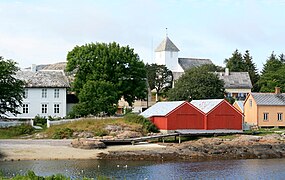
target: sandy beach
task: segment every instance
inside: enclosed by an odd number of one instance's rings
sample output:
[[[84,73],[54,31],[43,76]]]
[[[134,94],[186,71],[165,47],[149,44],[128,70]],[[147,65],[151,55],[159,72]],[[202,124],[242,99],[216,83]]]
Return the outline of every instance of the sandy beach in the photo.
[[[109,146],[105,149],[96,149],[88,150],[75,148],[71,147],[71,140],[67,139],[63,140],[53,140],[49,139],[35,140],[26,140],[11,139],[7,140],[0,140],[0,153],[2,156],[0,159],[1,161],[20,160],[39,160],[72,159],[97,159],[99,153],[107,153],[110,151],[135,151],[150,150],[154,150],[165,149],[165,146],[160,145],[156,144],[149,144],[127,145],[123,145]]]

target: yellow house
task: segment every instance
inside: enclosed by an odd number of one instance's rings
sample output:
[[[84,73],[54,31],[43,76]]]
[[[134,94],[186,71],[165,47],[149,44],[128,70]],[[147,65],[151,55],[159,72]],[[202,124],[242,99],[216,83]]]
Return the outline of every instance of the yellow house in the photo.
[[[234,107],[242,113],[244,113],[244,101],[235,101],[233,104]]]
[[[260,127],[285,127],[284,112],[285,114],[285,93],[280,93],[280,88],[276,88],[274,93],[250,93],[247,97],[244,103],[244,121],[250,125],[256,125]]]

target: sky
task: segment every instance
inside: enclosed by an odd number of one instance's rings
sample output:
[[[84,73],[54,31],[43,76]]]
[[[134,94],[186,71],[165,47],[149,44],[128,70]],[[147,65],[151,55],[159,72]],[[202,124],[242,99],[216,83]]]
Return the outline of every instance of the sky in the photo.
[[[258,69],[262,69],[263,65],[272,52],[278,55],[285,52],[284,46],[285,42],[285,0],[176,0],[69,0],[0,0],[0,56],[16,61],[21,68],[28,67],[32,64],[47,64],[66,61],[67,53],[75,47],[94,42],[116,42],[123,46],[131,46],[145,63],[154,63],[155,49],[166,36],[166,27],[168,36],[180,50],[179,57],[210,58],[215,65],[225,66],[224,59],[231,57],[232,53],[237,49],[242,53],[249,50]]]

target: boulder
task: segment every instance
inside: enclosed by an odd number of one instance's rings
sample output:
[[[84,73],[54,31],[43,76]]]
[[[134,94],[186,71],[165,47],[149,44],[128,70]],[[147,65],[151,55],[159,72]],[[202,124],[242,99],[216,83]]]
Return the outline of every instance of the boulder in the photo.
[[[133,138],[137,137],[141,137],[142,135],[142,133],[134,131],[125,131],[117,135],[117,138],[120,139]]]
[[[79,139],[74,139],[71,143],[72,147],[76,148],[85,149],[99,149],[106,148],[106,145],[102,142],[95,139],[88,139],[83,138]]]

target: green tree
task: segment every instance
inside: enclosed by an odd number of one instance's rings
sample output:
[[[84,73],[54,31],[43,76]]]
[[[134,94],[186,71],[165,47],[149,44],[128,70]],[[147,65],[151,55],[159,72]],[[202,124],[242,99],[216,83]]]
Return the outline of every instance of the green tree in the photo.
[[[165,91],[165,92],[171,88],[172,86],[173,76],[171,71],[164,65],[153,64],[149,65],[147,63],[146,67],[147,71],[147,77],[149,85],[151,90],[154,89],[156,90],[156,101],[158,101],[158,97],[161,91]]]
[[[94,88],[94,84],[101,85],[100,89],[106,89],[108,86],[112,90],[107,92],[114,98],[107,97],[109,105],[105,104],[108,108],[103,108],[104,112],[108,114],[113,114],[113,108],[107,110],[114,105],[113,98],[118,102],[118,101],[122,96],[131,105],[135,99],[142,99],[146,97],[146,71],[144,63],[140,60],[138,55],[133,52],[135,51],[128,46],[122,47],[114,42],[109,44],[103,43],[92,43],[81,46],[77,46],[67,54],[67,72],[75,72],[75,78],[72,85],[73,89],[79,97],[79,107],[81,106],[86,109],[91,109],[90,111],[94,115],[98,114],[101,109],[91,107],[88,98],[92,95],[85,91],[85,89]],[[99,89],[96,96],[103,100],[104,94],[98,95]],[[84,90],[84,94],[80,92]],[[84,113],[90,112],[88,110]]]
[[[0,115],[6,115],[7,113],[11,113],[15,115],[20,113],[17,109],[22,105],[22,101],[24,88],[23,89],[24,83],[24,82],[20,80],[15,78],[15,74],[19,69],[16,65],[18,64],[12,60],[4,60],[4,58],[0,56],[0,108]]]
[[[276,86],[281,87],[281,91],[285,89],[285,66],[283,56],[283,54],[280,55],[279,58],[272,52],[271,54],[264,65],[261,76],[258,82],[258,84],[260,88],[260,92],[274,92]]]
[[[255,92],[259,91],[259,87],[257,83],[260,77],[257,70],[256,65],[252,60],[252,56],[250,56],[249,50],[246,50],[244,56],[243,54],[243,59],[245,64],[245,68],[244,71],[249,73],[250,78],[253,86],[253,89],[251,89]]]
[[[209,67],[207,66],[199,66],[201,67],[196,67],[186,71],[177,81],[174,88],[170,90],[169,90],[168,94],[169,100],[173,101],[176,100],[185,100],[190,101],[193,99],[205,99],[224,98],[224,83],[223,81],[219,79],[217,75],[211,72],[209,72]]]
[[[226,63],[226,67],[229,68],[230,71],[236,72],[240,72],[244,71],[245,67],[245,65],[242,54],[236,49],[232,54],[232,57],[231,57],[227,59],[225,59],[224,63]]]

